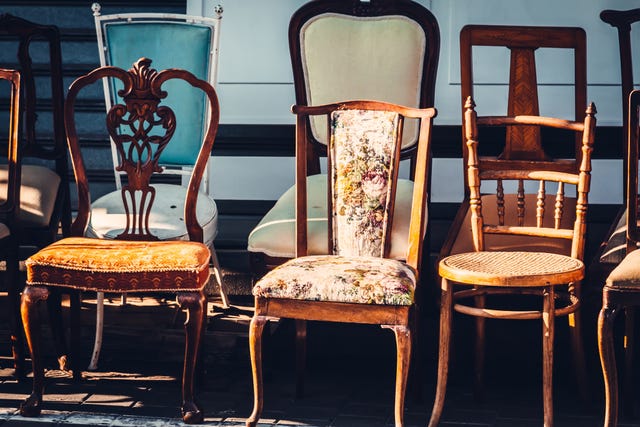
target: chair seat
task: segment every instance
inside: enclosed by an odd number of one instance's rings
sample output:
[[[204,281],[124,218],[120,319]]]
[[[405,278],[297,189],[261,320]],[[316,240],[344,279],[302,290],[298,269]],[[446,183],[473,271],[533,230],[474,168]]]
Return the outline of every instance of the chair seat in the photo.
[[[109,292],[188,291],[201,290],[208,281],[210,252],[207,246],[199,242],[181,241],[138,241],[106,240],[73,237],[63,239],[50,245],[36,253],[26,261],[28,285],[62,286],[76,289]]]
[[[481,251],[452,255],[441,260],[439,264],[439,276],[460,283],[491,286],[519,286],[532,287],[565,284],[580,280],[584,277],[584,264],[580,260],[570,257],[551,253],[539,252],[509,251]]]
[[[624,289],[630,289],[640,291],[640,270],[638,267],[640,264],[640,250],[634,250],[625,256],[623,260],[612,271],[607,278],[605,287]]]
[[[265,254],[272,257],[295,258],[295,187],[290,187],[278,200],[271,210],[267,213],[251,232],[248,238],[248,251]],[[313,255],[326,255],[328,251],[327,220],[327,175],[321,174],[308,177],[308,190],[307,194],[308,210],[308,254]],[[406,256],[413,189],[413,182],[405,179],[398,179],[389,258],[404,260]]]
[[[409,305],[413,304],[416,281],[415,274],[411,268],[400,261],[375,257],[351,257],[332,255],[320,255],[295,258],[274,269],[257,282],[253,289],[253,295],[258,297],[368,304],[393,305]]]
[[[23,164],[21,175],[20,208],[17,214],[18,219],[24,227],[43,227],[48,226],[53,212],[61,180],[59,176],[53,171],[46,167],[35,165],[29,165]],[[8,175],[7,165],[0,165],[0,203],[6,198],[6,190]]]
[[[161,240],[189,240],[184,220],[184,204],[187,188],[179,185],[163,184],[154,184],[156,191],[156,198],[153,204],[149,221],[149,226],[152,233]],[[94,201],[91,206],[91,218],[85,234],[88,237],[114,239],[123,231],[125,224],[125,213],[120,190],[106,194]],[[218,210],[215,201],[204,193],[198,193],[196,217],[203,228],[204,243],[210,247],[217,233]]]

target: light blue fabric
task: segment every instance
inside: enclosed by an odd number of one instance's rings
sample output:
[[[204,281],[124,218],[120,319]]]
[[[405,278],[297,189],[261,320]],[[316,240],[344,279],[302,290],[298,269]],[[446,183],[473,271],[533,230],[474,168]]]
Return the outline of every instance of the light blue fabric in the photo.
[[[107,63],[128,70],[140,57],[146,57],[152,60],[151,67],[159,71],[169,68],[179,68],[188,70],[200,79],[207,80],[212,36],[212,28],[189,23],[133,22],[129,23],[107,23],[104,28],[107,46]],[[203,93],[184,82],[171,80],[162,85],[169,95],[162,103],[173,110],[176,116],[176,130],[173,143],[167,146],[161,156],[161,164],[180,166],[194,164],[201,145],[204,131],[203,126],[205,110],[205,98]],[[122,89],[122,83],[118,81],[112,83],[112,96],[117,96],[117,90]]]

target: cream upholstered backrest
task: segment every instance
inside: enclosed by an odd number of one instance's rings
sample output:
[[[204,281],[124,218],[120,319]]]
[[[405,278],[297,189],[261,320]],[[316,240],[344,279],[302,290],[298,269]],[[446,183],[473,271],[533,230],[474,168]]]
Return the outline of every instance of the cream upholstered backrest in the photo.
[[[327,13],[316,16],[305,23],[300,32],[301,57],[308,105],[321,105],[348,99],[362,99],[379,100],[412,107],[419,107],[426,41],[424,30],[416,21],[399,15],[376,17],[357,17],[334,13]],[[326,117],[315,116],[311,120],[311,128],[314,138],[320,142],[326,144]],[[418,123],[408,119],[405,127],[402,148],[410,147],[417,142]]]

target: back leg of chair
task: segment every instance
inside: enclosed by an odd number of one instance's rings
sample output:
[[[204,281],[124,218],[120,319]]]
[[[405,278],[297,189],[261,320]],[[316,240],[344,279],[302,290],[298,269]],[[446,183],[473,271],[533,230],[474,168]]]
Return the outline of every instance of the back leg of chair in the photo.
[[[306,368],[307,346],[307,323],[305,320],[297,319],[295,320],[296,338],[296,393],[295,391],[296,398],[302,398],[304,394],[304,379]]]
[[[104,292],[96,292],[96,318],[95,335],[94,346],[91,359],[87,369],[91,371],[97,370],[97,367],[101,349],[102,343],[103,332],[104,322]]]
[[[194,424],[201,423],[204,418],[204,414],[194,400],[194,377],[201,339],[202,337],[203,317],[205,316],[206,298],[203,292],[187,292],[183,293],[179,293],[177,299],[181,308],[187,310],[187,317],[184,325],[186,337],[185,344],[185,352],[182,385],[182,413],[183,421],[188,424]]]
[[[24,344],[22,326],[22,322],[20,316],[20,294],[18,278],[19,263],[17,253],[11,250],[6,259],[5,279],[8,291],[8,307],[10,334],[11,343],[14,362],[15,375],[18,380],[23,380],[26,374],[25,369]]]
[[[598,317],[598,344],[604,380],[605,392],[605,410],[604,427],[615,427],[617,424],[618,410],[618,385],[614,341],[614,327],[615,319],[620,309],[617,307],[610,307],[603,304]]]
[[[214,275],[218,284],[221,298],[223,306],[225,309],[230,307],[230,305],[226,289],[224,287],[222,277],[222,273],[215,249],[212,243],[211,248],[211,254],[214,271]]]
[[[553,368],[555,324],[555,290],[553,286],[548,286],[544,291],[542,326],[542,335],[543,347],[542,351],[543,365],[543,390],[544,426],[553,426]]]
[[[42,357],[40,345],[40,322],[38,310],[40,302],[49,298],[49,289],[41,286],[26,286],[21,299],[21,314],[25,332],[26,340],[31,354],[33,375],[33,389],[31,394],[20,406],[20,414],[23,416],[39,416],[41,409],[44,381],[44,370],[42,362]]]
[[[633,417],[634,415],[634,386],[633,375],[634,371],[633,367],[634,347],[635,323],[635,307],[625,307],[624,311],[625,317],[624,355],[625,369],[623,379],[623,409],[626,416]]]
[[[69,359],[69,351],[67,345],[62,313],[62,294],[59,289],[52,289],[48,292],[47,303],[50,324],[54,341],[55,350],[57,355],[60,370],[70,370]]]
[[[486,319],[483,317],[476,317],[475,322],[476,327],[475,350],[475,366],[474,389],[474,397],[478,402],[482,402],[484,399],[484,377],[485,359]],[[476,308],[484,308],[486,304],[486,295],[479,295],[474,298]]]

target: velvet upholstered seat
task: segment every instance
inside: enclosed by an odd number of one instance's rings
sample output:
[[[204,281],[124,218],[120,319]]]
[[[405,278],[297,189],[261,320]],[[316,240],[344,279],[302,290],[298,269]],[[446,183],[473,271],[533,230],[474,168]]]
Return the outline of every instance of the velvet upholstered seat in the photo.
[[[210,249],[203,241],[203,225],[198,222],[198,193],[217,131],[219,110],[215,89],[206,81],[199,79],[189,72],[175,68],[158,72],[151,67],[151,59],[141,58],[127,71],[113,66],[101,67],[77,79],[70,87],[65,105],[65,125],[78,193],[78,214],[71,227],[73,237],[65,238],[41,250],[27,260],[27,285],[23,293],[21,310],[33,363],[33,391],[21,407],[21,415],[34,416],[40,414],[44,381],[41,350],[38,338],[38,302],[47,299],[51,289],[62,288],[76,296],[78,291],[144,293],[175,293],[180,307],[187,310],[185,352],[182,386],[182,417],[186,423],[203,422],[203,413],[194,401],[193,381],[196,361],[206,317],[206,297],[204,289],[209,280]],[[84,238],[92,208],[87,177],[76,127],[76,99],[80,91],[102,79],[117,78],[122,87],[120,93],[122,101],[113,105],[107,114],[106,127],[119,154],[117,168],[127,173],[119,195],[124,206],[123,226],[119,234],[103,239]],[[204,93],[210,115],[189,183],[182,217],[189,241],[162,241],[154,232],[150,218],[158,189],[151,181],[152,173],[158,170],[160,157],[164,149],[174,141],[175,130],[179,126],[172,109],[162,103],[167,95],[165,82],[179,80]],[[79,312],[72,306],[72,348],[77,351]],[[75,376],[79,377],[78,356],[74,350],[71,361]]]

